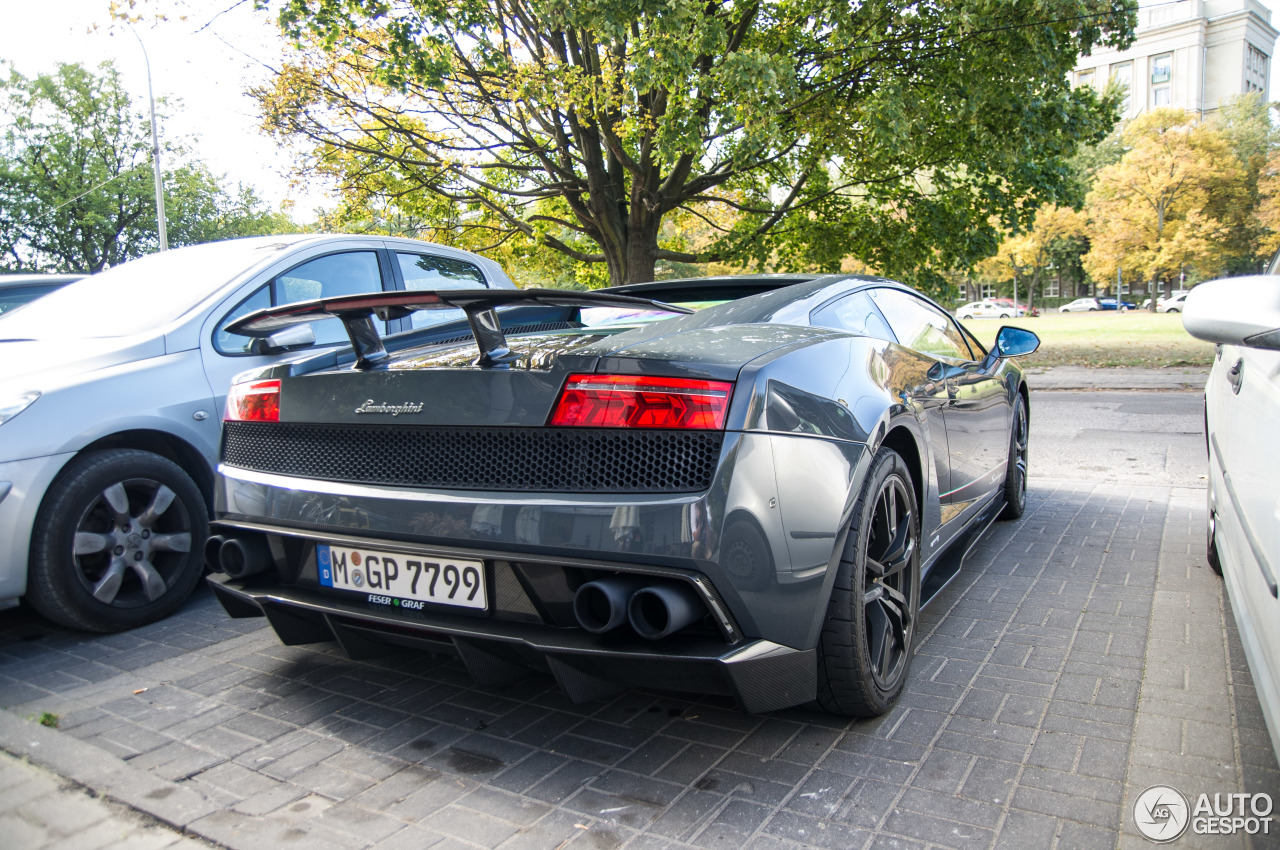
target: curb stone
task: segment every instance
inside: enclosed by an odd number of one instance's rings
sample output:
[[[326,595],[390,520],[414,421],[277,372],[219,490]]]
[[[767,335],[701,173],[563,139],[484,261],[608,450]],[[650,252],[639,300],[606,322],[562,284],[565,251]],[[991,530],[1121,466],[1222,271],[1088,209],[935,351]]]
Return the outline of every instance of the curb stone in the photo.
[[[7,710],[0,710],[0,748],[12,755],[49,770],[63,778],[90,789],[98,795],[143,813],[178,831],[236,850],[262,847],[255,842],[239,845],[228,843],[223,835],[216,839],[191,826],[195,822],[218,811],[222,808],[197,792],[143,770],[94,745],[45,727]]]
[[[1163,367],[1159,368],[1062,366],[1046,367],[1029,366],[1024,370],[1032,390],[1078,390],[1082,391],[1135,390],[1202,391],[1210,371],[1209,367]]]

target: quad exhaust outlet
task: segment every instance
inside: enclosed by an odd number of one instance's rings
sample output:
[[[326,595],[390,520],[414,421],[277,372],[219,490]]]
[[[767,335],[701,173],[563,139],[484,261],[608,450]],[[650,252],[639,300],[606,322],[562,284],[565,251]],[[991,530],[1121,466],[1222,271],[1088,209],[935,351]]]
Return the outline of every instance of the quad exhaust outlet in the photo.
[[[639,577],[616,576],[585,583],[574,595],[574,612],[580,626],[590,632],[600,634],[613,630],[628,622],[637,634],[648,639],[655,640],[665,637],[701,619],[707,611],[694,590],[676,582],[649,584]]]

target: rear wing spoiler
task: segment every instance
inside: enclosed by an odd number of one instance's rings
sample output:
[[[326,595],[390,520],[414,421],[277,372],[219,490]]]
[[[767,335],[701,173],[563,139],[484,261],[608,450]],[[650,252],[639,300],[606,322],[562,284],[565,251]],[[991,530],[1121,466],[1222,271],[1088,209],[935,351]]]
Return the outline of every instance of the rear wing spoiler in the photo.
[[[258,338],[267,337],[283,328],[331,317],[341,319],[357,356],[355,368],[363,370],[373,368],[390,358],[373,322],[374,315],[384,321],[404,318],[417,311],[450,308],[463,309],[481,353],[475,364],[482,367],[505,368],[518,358],[507,344],[495,308],[513,304],[569,307],[606,306],[677,313],[692,313],[690,309],[644,298],[600,292],[545,289],[506,290],[476,289],[400,291],[321,298],[253,312],[227,325],[226,331]]]

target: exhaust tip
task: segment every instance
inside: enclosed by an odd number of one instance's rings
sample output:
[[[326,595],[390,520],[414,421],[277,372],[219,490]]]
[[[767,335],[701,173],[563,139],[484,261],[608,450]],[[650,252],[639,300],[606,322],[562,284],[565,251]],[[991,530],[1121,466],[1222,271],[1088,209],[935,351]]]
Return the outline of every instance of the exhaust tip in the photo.
[[[656,640],[667,636],[702,618],[706,612],[701,602],[692,589],[676,584],[646,586],[632,595],[628,608],[628,616],[634,630],[644,638]]]
[[[204,556],[206,568],[214,572],[221,571],[220,560],[220,550],[226,539],[223,535],[213,535],[207,539],[204,545]]]
[[[264,571],[273,565],[265,540],[255,537],[253,538],[228,538],[223,541],[218,552],[218,566],[233,579],[240,579]]]
[[[582,585],[575,594],[573,604],[575,616],[580,626],[590,632],[599,634],[616,628],[627,621],[628,602],[636,584],[628,579],[603,579]]]

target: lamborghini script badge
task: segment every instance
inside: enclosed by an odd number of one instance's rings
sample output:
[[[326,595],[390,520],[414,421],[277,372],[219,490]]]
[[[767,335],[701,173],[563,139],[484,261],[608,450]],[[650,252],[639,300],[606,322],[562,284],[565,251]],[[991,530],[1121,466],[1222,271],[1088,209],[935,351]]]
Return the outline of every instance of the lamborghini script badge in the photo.
[[[404,413],[419,413],[423,410],[424,402],[409,402],[394,404],[379,402],[370,399],[353,410],[357,414],[390,414],[394,416]]]

